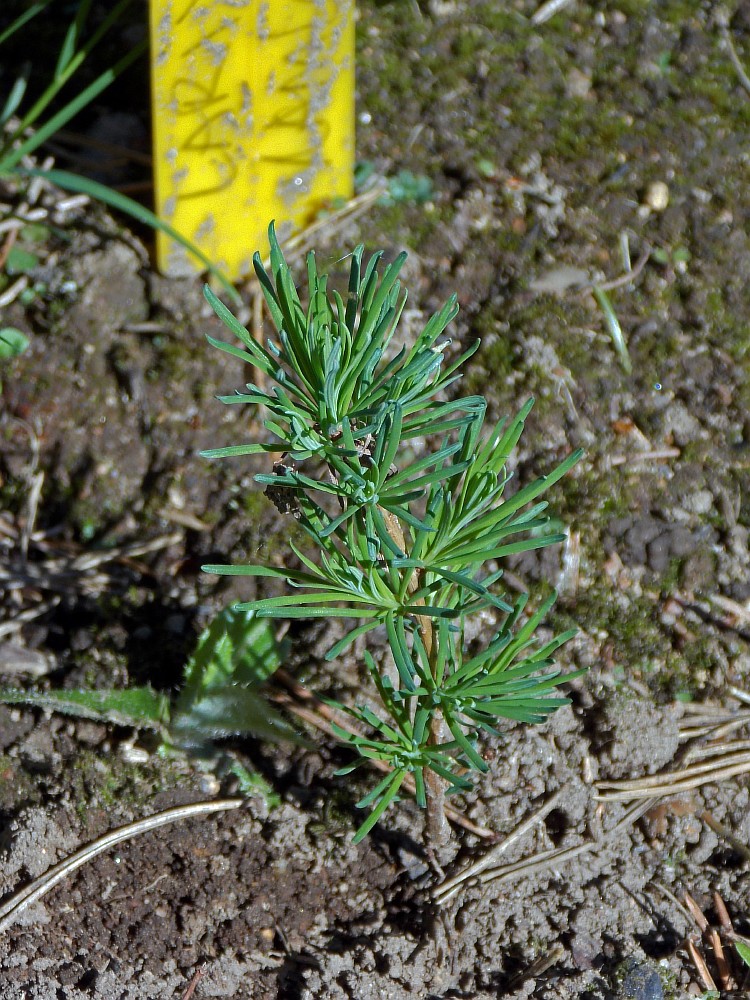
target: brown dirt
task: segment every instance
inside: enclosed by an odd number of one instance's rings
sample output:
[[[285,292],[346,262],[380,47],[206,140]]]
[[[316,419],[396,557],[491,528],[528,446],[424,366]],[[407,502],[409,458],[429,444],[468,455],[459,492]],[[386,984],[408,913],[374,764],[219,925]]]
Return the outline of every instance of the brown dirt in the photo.
[[[748,278],[746,145],[750,101],[729,60],[715,9],[690,3],[569,5],[543,26],[529,22],[537,4],[454,3],[362,4],[359,26],[359,155],[389,175],[403,168],[433,181],[429,204],[389,203],[325,236],[318,259],[335,262],[357,242],[392,253],[408,245],[406,337],[455,289],[462,301],[453,350],[482,337],[461,389],[486,393],[494,417],[538,397],[515,468],[521,483],[583,444],[587,458],[549,498],[579,547],[552,551],[517,559],[511,569],[537,593],[543,579],[562,591],[551,625],[581,629],[565,656],[590,672],[572,686],[573,705],[533,732],[516,726],[487,746],[491,773],[457,804],[475,821],[506,835],[559,788],[563,799],[549,818],[508,852],[507,861],[600,837],[624,815],[623,805],[596,806],[591,782],[672,768],[680,749],[680,720],[695,702],[734,705],[728,688],[746,684],[748,652]],[[1,1000],[178,999],[200,967],[195,996],[313,1000],[425,997],[647,999],[700,995],[699,980],[683,946],[693,927],[678,902],[687,889],[713,916],[711,892],[720,891],[740,931],[748,931],[750,900],[744,858],[700,819],[706,809],[744,843],[750,836],[748,782],[741,776],[667,800],[601,847],[552,870],[499,885],[469,887],[442,911],[429,899],[418,810],[406,801],[390,812],[365,844],[351,846],[358,791],[332,773],[346,757],[325,739],[316,750],[234,746],[282,795],[278,808],[250,798],[246,809],[165,827],[102,855],[64,882],[0,937]],[[139,238],[93,207],[73,217],[44,274],[45,289],[27,307],[14,302],[1,318],[31,336],[30,351],[1,371],[0,494],[7,524],[24,524],[37,441],[44,482],[29,558],[42,574],[46,559],[178,533],[169,545],[152,554],[29,586],[1,606],[6,617],[55,597],[59,602],[0,643],[2,682],[97,687],[143,683],[172,689],[198,632],[219,608],[253,588],[200,576],[205,560],[260,561],[284,552],[290,528],[251,482],[259,462],[206,463],[198,451],[242,439],[253,415],[216,404],[213,395],[244,384],[246,371],[205,345],[204,334],[222,335],[196,281],[168,281],[154,274]],[[106,830],[173,805],[233,790],[180,759],[129,760],[130,730],[0,707],[0,893],[5,895]],[[623,372],[594,297],[568,283],[574,267],[600,283],[620,276],[620,234],[627,233],[634,260],[646,243],[655,249],[634,285],[610,293],[632,357],[633,374]],[[334,682],[351,697],[363,681],[354,658],[332,669],[321,661],[335,627],[295,626],[290,668],[324,694]],[[750,21],[739,11],[729,28],[740,53],[750,48]],[[648,209],[648,185],[665,181],[671,200],[664,211]],[[16,541],[0,536],[2,567],[18,566]],[[476,837],[460,832],[461,861],[484,850]],[[536,975],[531,963],[558,947],[548,968]]]

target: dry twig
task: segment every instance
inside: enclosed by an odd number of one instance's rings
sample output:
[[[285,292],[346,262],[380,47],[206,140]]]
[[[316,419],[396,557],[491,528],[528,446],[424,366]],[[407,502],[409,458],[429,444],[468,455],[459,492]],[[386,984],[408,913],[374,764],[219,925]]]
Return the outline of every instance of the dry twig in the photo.
[[[197,968],[186,989],[182,996],[181,1000],[190,1000],[194,993],[200,979],[204,975],[205,969],[205,963]]]
[[[715,783],[750,772],[750,740],[736,740],[731,742],[695,748],[685,755],[684,759],[698,761],[678,770],[632,779],[601,781],[597,783],[597,801],[628,801],[679,794],[709,784]]]
[[[719,928],[712,926],[702,909],[690,893],[685,892],[684,898],[686,906],[698,929],[705,945],[713,956],[718,986],[722,994],[729,993],[737,989],[736,976],[732,968],[732,958],[739,958],[733,946],[726,952],[722,935],[730,945],[745,940],[735,932],[724,901],[718,892],[713,892],[713,900],[720,926]],[[716,990],[717,986],[713,975],[704,956],[699,950],[695,939],[691,936],[686,943],[687,950],[705,990]]]
[[[512,864],[484,868],[475,875],[469,877],[462,874],[438,887],[434,894],[434,898],[438,905],[443,905],[456,895],[460,889],[491,882],[502,883],[545,871],[570,861],[583,854],[595,852],[642,817],[650,807],[650,803],[640,803],[629,809],[611,829],[605,832],[600,840],[590,840],[572,847],[547,850],[536,854],[531,857]],[[539,818],[536,814],[521,825],[523,833]],[[515,841],[518,836],[511,835]]]
[[[238,808],[247,800],[240,798],[209,801],[175,807],[149,817],[116,829],[90,843],[50,869],[44,874],[16,893],[0,907],[0,934],[9,928],[24,910],[40,899],[62,880],[83,865],[108,849],[127,840],[176,821]]]

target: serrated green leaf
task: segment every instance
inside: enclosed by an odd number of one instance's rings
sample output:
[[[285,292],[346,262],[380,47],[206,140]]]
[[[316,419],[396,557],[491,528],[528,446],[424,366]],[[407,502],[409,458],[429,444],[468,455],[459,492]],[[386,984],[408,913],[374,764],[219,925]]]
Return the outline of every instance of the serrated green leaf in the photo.
[[[301,742],[300,738],[296,732],[257,690],[242,685],[228,684],[221,688],[215,688],[197,698],[185,711],[175,710],[169,730],[171,738],[178,744],[193,742],[200,738],[212,740],[234,736],[250,735],[273,742],[284,741]]]
[[[258,619],[252,611],[228,607],[216,616],[199,637],[194,651],[185,666],[184,683],[176,704],[176,710],[184,711],[186,705],[212,691],[237,682],[257,689],[281,664],[286,651],[284,645],[277,643],[272,625],[267,621]]]
[[[201,740],[212,740],[232,735],[250,734],[270,740],[297,739],[296,733],[258,690],[263,683],[282,664],[286,645],[277,643],[271,622],[258,618],[254,611],[233,607],[222,611],[201,635],[185,669],[183,686],[174,705],[170,735],[175,742],[181,745]]]
[[[6,688],[0,689],[0,704],[26,704],[30,706],[73,716],[138,728],[160,729],[169,722],[170,709],[168,697],[147,686],[122,690],[70,690],[28,691]]]

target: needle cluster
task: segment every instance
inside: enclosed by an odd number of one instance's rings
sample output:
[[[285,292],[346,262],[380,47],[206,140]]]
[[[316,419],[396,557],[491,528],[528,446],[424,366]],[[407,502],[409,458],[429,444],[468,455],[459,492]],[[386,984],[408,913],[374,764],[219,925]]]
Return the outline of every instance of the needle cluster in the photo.
[[[220,400],[228,405],[261,405],[267,439],[207,451],[209,458],[265,454],[278,456],[270,472],[255,476],[278,507],[294,516],[313,544],[315,556],[290,544],[300,568],[252,565],[210,565],[206,572],[284,579],[289,592],[241,605],[260,616],[288,618],[339,617],[352,626],[326,655],[337,658],[354,640],[379,627],[385,628],[390,649],[389,663],[363,653],[379,708],[338,706],[360,723],[361,736],[337,728],[338,736],[358,754],[345,773],[374,758],[387,764],[387,775],[357,804],[369,813],[355,836],[361,839],[396,798],[407,774],[413,776],[419,805],[442,810],[435,788],[456,791],[471,787],[467,774],[488,769],[476,745],[480,731],[495,732],[499,718],[539,723],[566,701],[556,690],[564,678],[554,661],[555,650],[574,634],[568,631],[541,645],[535,632],[554,601],[554,594],[530,617],[524,615],[528,594],[509,602],[499,589],[505,556],[560,542],[566,536],[548,532],[547,503],[536,499],[579,461],[581,451],[570,454],[553,471],[506,496],[508,459],[522,432],[533,399],[513,418],[485,428],[486,401],[482,396],[454,397],[447,391],[478,344],[447,364],[445,329],[459,310],[455,295],[432,317],[411,347],[394,348],[393,340],[405,301],[398,278],[405,252],[379,274],[380,253],[365,260],[361,245],[352,254],[346,301],[318,272],[313,252],[307,257],[307,307],[303,306],[271,225],[269,269],[256,252],[253,264],[278,335],[261,346],[207,287],[206,299],[242,346],[207,338],[213,345],[262,371],[264,379]],[[466,617],[491,608],[497,630],[482,651],[469,657],[464,647]],[[414,441],[427,438],[435,448],[415,458]]]

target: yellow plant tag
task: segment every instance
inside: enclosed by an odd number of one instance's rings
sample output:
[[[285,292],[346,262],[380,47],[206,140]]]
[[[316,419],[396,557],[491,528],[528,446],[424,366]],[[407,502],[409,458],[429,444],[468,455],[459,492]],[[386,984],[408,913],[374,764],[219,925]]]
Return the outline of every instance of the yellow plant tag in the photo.
[[[275,218],[281,239],[306,226],[320,209],[334,200],[353,196],[354,123],[354,0],[150,0],[155,201],[157,214],[194,243],[234,281],[250,271],[253,251],[265,247],[268,222]],[[157,266],[168,275],[188,275],[200,267],[179,244],[157,233]]]

